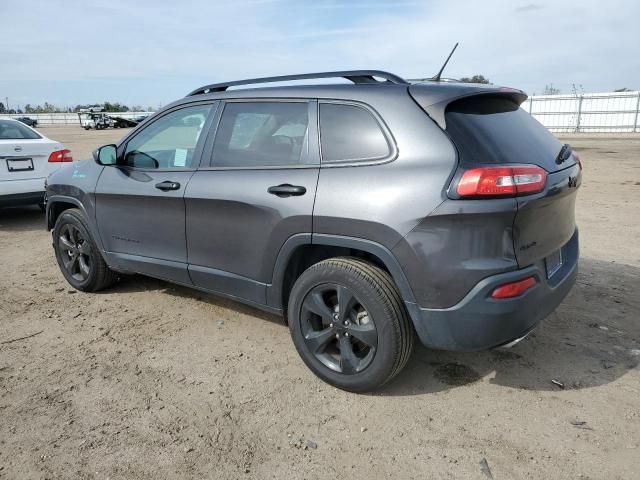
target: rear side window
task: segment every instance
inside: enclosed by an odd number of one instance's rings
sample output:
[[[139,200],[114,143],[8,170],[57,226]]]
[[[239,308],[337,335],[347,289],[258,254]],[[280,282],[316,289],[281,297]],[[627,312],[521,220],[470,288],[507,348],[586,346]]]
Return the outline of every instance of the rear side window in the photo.
[[[18,121],[0,120],[0,140],[5,140],[38,139],[42,138],[41,136]]]
[[[536,164],[550,171],[557,170],[555,160],[562,146],[560,142],[544,127],[514,102],[506,98],[486,96],[478,96],[454,102],[448,106],[445,114],[446,130],[458,149],[461,163],[468,165],[500,163]]]
[[[211,165],[215,167],[252,167],[297,165],[306,161],[307,157],[306,153],[308,141],[308,102],[232,102],[225,105],[215,138]]]
[[[359,106],[327,103],[320,103],[320,130],[322,161],[324,163],[355,161],[366,161],[383,159],[389,155],[391,151],[387,139],[375,117],[366,109]]]

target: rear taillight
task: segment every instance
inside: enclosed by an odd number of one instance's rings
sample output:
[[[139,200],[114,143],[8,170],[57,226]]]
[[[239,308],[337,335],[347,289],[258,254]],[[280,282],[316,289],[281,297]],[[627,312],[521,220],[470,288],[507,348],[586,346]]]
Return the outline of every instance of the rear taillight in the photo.
[[[52,151],[47,161],[51,163],[68,162],[72,162],[73,160],[71,153],[71,151],[67,149]]]
[[[526,195],[539,192],[544,189],[547,173],[543,168],[533,165],[517,165],[513,166],[481,167],[467,170],[463,173],[456,186],[456,192],[461,197],[508,196]]]
[[[504,299],[516,297],[522,295],[526,291],[536,285],[537,282],[534,276],[525,278],[525,279],[501,285],[494,289],[491,296],[494,299]]]

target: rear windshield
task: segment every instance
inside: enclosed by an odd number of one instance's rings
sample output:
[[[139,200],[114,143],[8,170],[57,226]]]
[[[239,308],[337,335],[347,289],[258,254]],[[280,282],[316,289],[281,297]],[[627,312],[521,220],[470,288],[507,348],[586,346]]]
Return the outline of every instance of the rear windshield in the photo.
[[[461,163],[465,164],[518,163],[536,164],[550,171],[558,169],[555,160],[563,145],[542,125],[514,102],[506,98],[487,96],[478,96],[452,102],[445,111],[446,130],[458,149]]]
[[[0,120],[0,140],[34,139],[42,138],[38,134],[18,121],[4,120]]]

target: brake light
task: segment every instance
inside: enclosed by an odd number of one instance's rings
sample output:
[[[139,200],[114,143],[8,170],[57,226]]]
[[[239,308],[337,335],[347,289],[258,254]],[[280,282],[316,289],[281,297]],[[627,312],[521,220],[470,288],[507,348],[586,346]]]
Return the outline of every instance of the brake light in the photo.
[[[67,149],[52,151],[48,159],[48,163],[71,162],[73,161],[71,151]]]
[[[522,295],[526,291],[536,285],[537,281],[536,281],[535,277],[529,277],[522,280],[501,285],[494,289],[491,296],[494,299],[504,299],[516,297]]]
[[[490,196],[513,196],[530,194],[542,191],[545,185],[547,172],[540,167],[533,165],[518,165],[515,166],[483,167],[471,169],[464,172],[457,185],[456,190],[461,197]]]

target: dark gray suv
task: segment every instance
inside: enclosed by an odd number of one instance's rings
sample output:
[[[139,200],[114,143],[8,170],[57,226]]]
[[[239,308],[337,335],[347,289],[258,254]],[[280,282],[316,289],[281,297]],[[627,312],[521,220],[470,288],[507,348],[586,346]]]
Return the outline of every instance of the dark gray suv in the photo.
[[[428,347],[451,350],[477,350],[506,345],[521,339],[560,304],[576,280],[579,238],[574,219],[574,206],[582,169],[578,156],[518,107],[527,96],[520,90],[483,85],[437,82],[414,84],[382,71],[349,71],[256,79],[206,86],[171,104],[126,135],[117,145],[106,145],[94,152],[94,162],[76,162],[48,178],[47,221],[58,263],[67,281],[78,290],[94,292],[112,284],[120,274],[139,273],[221,295],[273,312],[285,314],[295,346],[308,367],[323,380],[349,391],[367,391],[382,385],[399,373],[411,355],[415,334]],[[244,85],[340,76],[354,83],[228,89]]]

